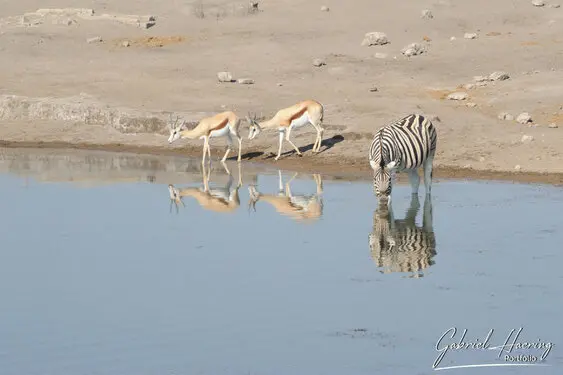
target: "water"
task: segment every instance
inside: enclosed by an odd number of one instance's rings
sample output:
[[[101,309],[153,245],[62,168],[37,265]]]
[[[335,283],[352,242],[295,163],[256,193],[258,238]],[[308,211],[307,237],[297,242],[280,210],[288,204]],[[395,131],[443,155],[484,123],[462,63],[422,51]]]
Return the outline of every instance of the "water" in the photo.
[[[448,350],[437,367],[507,362],[496,347],[504,344],[512,329],[523,329],[516,342],[554,343],[541,367],[465,368],[441,372],[492,374],[560,374],[563,367],[562,332],[560,327],[561,295],[563,291],[561,212],[563,189],[551,186],[459,181],[435,181],[431,211],[421,186],[419,202],[411,199],[409,186],[399,185],[393,191],[392,212],[397,224],[390,226],[385,211],[378,208],[368,181],[344,182],[299,173],[291,182],[291,192],[310,204],[308,211],[289,210],[278,196],[278,171],[243,163],[239,206],[233,193],[230,205],[200,200],[216,211],[202,207],[185,188],[203,185],[198,163],[187,159],[128,156],[102,153],[74,153],[3,150],[2,172],[0,275],[0,375],[155,374],[430,374],[439,355],[436,342],[446,333],[439,347],[458,341],[466,328],[465,342],[484,341],[490,329],[489,350]],[[224,187],[230,180],[216,161],[209,176],[210,188]],[[533,355],[539,360],[545,349],[514,350],[511,355]],[[229,163],[232,190],[239,184],[237,164]],[[174,203],[170,199],[169,184],[186,196]],[[401,221],[410,207],[413,214],[420,205],[415,221]],[[433,225],[421,228],[425,207]],[[294,174],[281,171],[284,185]],[[418,242],[417,251],[408,251],[415,238]],[[255,187],[250,206],[249,184]],[[456,328],[454,339],[447,329]],[[323,194],[316,194],[318,182]]]

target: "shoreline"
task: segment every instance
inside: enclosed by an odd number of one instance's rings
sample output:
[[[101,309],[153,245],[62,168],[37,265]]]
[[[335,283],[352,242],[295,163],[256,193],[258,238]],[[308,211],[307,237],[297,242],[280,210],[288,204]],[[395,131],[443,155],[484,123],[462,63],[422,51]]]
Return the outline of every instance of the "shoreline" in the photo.
[[[267,167],[278,167],[284,170],[305,173],[319,173],[334,176],[338,179],[349,180],[369,180],[371,175],[369,166],[363,158],[339,157],[331,155],[326,158],[316,160],[308,155],[301,157],[295,157],[289,151],[287,156],[275,162],[272,156],[252,150],[242,150],[242,163],[249,162]],[[148,145],[138,145],[118,143],[69,142],[61,141],[12,141],[0,140],[0,147],[13,149],[60,150],[99,151],[113,153],[128,153],[142,155],[169,156],[181,156],[191,158],[201,157],[201,149],[192,145],[186,145],[182,147],[172,147]],[[434,179],[493,181],[519,183],[547,184],[556,186],[563,185],[563,173],[545,173],[535,172],[482,170],[443,165],[434,166]],[[216,162],[221,159],[216,150],[212,154],[212,162]],[[231,153],[227,160],[231,162],[236,161],[236,154]],[[402,172],[398,177],[399,181],[407,178]]]

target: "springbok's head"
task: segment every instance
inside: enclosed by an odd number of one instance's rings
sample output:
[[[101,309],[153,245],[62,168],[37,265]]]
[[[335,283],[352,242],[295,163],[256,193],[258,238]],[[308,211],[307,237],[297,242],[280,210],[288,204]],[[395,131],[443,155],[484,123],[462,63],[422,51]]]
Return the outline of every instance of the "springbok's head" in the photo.
[[[382,159],[379,163],[371,159],[370,164],[373,170],[373,184],[375,192],[377,198],[381,203],[385,204],[389,203],[391,195],[392,189],[392,181],[393,173],[397,166],[395,160],[385,164]]]
[[[249,124],[249,132],[248,139],[251,140],[258,136],[262,130],[256,119],[256,115],[255,114],[251,116],[250,112],[246,118],[246,119]]]
[[[170,134],[168,140],[169,144],[179,139],[181,135],[181,133],[180,133],[183,128],[185,124],[185,120],[181,120],[177,115],[175,120],[172,118],[172,114],[170,114],[168,122],[168,127]]]

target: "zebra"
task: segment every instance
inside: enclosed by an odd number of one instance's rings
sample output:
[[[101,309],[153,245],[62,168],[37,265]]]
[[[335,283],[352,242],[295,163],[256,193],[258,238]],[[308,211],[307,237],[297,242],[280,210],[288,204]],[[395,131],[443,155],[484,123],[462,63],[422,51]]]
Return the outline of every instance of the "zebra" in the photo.
[[[391,205],[379,205],[373,215],[373,229],[369,237],[370,255],[376,266],[382,268],[381,273],[400,272],[411,273],[411,277],[417,278],[423,276],[422,271],[435,264],[433,258],[436,254],[436,239],[432,222],[432,203],[430,195],[426,196],[424,204],[422,227],[417,226],[415,221],[420,206],[418,194],[412,194],[410,206],[407,211],[404,219],[398,220],[394,218]]]
[[[373,172],[373,186],[378,200],[390,203],[391,196],[393,175],[397,172],[408,171],[413,194],[418,193],[420,179],[417,169],[423,166],[424,170],[424,181],[427,196],[431,193],[432,167],[437,145],[437,133],[435,127],[429,119],[419,114],[411,114],[381,128],[374,136],[369,149],[369,162]]]

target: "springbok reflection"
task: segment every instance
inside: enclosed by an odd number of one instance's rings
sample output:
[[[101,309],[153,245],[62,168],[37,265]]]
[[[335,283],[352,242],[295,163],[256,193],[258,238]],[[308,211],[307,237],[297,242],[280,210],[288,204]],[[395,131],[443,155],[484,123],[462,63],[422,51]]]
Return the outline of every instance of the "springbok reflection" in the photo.
[[[423,215],[423,222],[421,227],[417,226],[415,221],[420,205],[418,194],[412,194],[410,206],[406,213],[405,218],[401,220],[396,220],[393,215],[392,205],[378,205],[373,217],[373,231],[369,236],[369,241],[371,256],[377,266],[382,268],[382,273],[399,272],[411,273],[411,277],[423,277],[422,271],[435,263],[432,259],[436,254],[436,243],[432,220],[432,205],[431,196],[427,195],[424,202]]]
[[[311,222],[315,221],[322,216],[323,210],[323,201],[322,196],[323,190],[322,177],[318,174],[313,175],[316,185],[316,193],[311,195],[293,195],[290,186],[292,180],[299,174],[295,173],[293,177],[286,183],[284,188],[281,171],[278,169],[279,183],[279,190],[277,195],[271,194],[262,194],[252,185],[248,187],[249,191],[249,208],[252,207],[256,212],[256,203],[261,200],[266,202],[273,206],[279,214],[288,216],[297,221],[306,222]]]
[[[205,162],[202,166],[203,183],[202,187],[190,187],[182,189],[178,189],[171,184],[168,187],[171,203],[170,209],[172,209],[172,204],[175,203],[177,213],[179,204],[185,207],[182,197],[192,197],[205,209],[217,212],[224,212],[229,213],[235,211],[240,205],[239,190],[242,185],[241,163],[238,163],[238,183],[236,187],[231,190],[233,179],[232,175],[224,162],[222,164],[229,177],[227,184],[223,187],[209,188],[210,170],[207,172]]]

